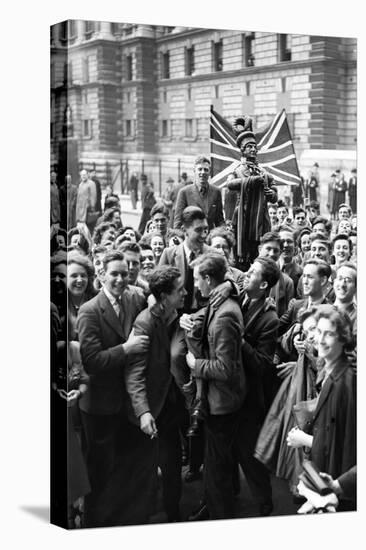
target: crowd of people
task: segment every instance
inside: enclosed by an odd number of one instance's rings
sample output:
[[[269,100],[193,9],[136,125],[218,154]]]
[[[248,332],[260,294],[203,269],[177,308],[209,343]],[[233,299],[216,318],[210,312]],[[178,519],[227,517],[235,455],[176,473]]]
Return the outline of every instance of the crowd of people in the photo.
[[[275,184],[256,162],[256,142],[247,121],[238,119],[236,126],[237,144],[242,153],[242,165],[228,177],[228,187],[237,199],[231,218],[226,217],[219,190],[209,183],[210,160],[202,155],[195,160],[193,183],[183,182],[173,198],[168,192],[161,200],[148,200],[138,230],[123,223],[118,195],[107,189],[102,209],[99,181],[83,169],[80,185],[57,206],[56,174],[51,172],[51,286],[52,390],[59,406],[68,401],[68,498],[70,527],[93,527],[148,523],[155,512],[159,485],[167,521],[235,518],[236,496],[240,490],[240,468],[244,474],[259,517],[273,513],[271,474],[287,480],[295,502],[306,499],[298,486],[304,460],[311,460],[335,495],[337,510],[355,510],[356,422],[356,338],[357,238],[356,215],[349,203],[341,202],[334,215],[322,216],[316,199],[292,207],[279,199]],[[201,500],[188,519],[181,516],[180,505],[184,483],[203,478]],[[189,464],[183,479],[183,464]]]

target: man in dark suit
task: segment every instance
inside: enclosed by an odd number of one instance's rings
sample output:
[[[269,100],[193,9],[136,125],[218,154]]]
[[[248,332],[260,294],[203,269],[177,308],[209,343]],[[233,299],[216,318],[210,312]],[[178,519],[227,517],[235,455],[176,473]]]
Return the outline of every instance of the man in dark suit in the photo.
[[[150,290],[156,300],[155,304],[142,311],[135,320],[134,329],[135,335],[146,335],[149,339],[149,347],[146,353],[136,355],[130,360],[125,372],[126,387],[132,403],[130,414],[131,421],[138,425],[144,434],[149,446],[143,445],[148,469],[153,462],[154,468],[153,475],[157,476],[157,468],[159,464],[162,474],[164,507],[169,521],[180,521],[179,505],[181,494],[181,454],[179,430],[184,414],[184,403],[171,372],[171,338],[177,325],[178,318],[177,309],[182,308],[186,292],[179,271],[176,267],[163,265],[156,268],[149,276]]]
[[[242,348],[243,365],[247,378],[248,392],[240,413],[239,426],[234,448],[236,457],[246,477],[250,490],[262,516],[269,515],[273,509],[272,500],[272,495],[269,472],[253,455],[257,439],[263,422],[274,395],[275,389],[273,359],[276,347],[278,323],[278,317],[272,301],[268,299],[270,291],[279,280],[280,272],[278,267],[273,259],[266,257],[258,257],[253,263],[246,275],[245,293],[241,308],[245,327]]]
[[[182,188],[178,194],[175,210],[174,223],[174,228],[181,228],[183,221],[183,211],[188,206],[199,206],[204,212],[210,229],[217,226],[224,225],[224,219],[221,192],[219,188],[209,183],[210,171],[210,160],[203,156],[198,156],[195,161],[194,166],[195,182]]]
[[[227,266],[225,257],[217,252],[209,252],[196,260],[194,268],[195,284],[203,296],[208,297],[209,301],[202,329],[203,354],[196,358],[191,351],[187,355],[187,362],[195,377],[204,381],[207,385],[208,414],[205,419],[205,432],[206,440],[205,453],[204,486],[205,497],[210,519],[225,519],[233,517],[234,507],[234,499],[232,477],[233,463],[233,445],[237,427],[239,410],[244,400],[246,387],[241,351],[241,340],[244,328],[242,316],[238,302],[229,297],[217,307],[212,304],[211,292],[223,282],[226,274]]]
[[[90,378],[88,390],[79,402],[86,439],[86,457],[89,476],[92,490],[86,499],[85,510],[86,527],[94,527],[108,524],[109,508],[113,508],[114,502],[101,502],[101,497],[116,465],[118,443],[124,437],[123,426],[126,422],[126,394],[124,386],[124,369],[129,358],[147,350],[149,340],[147,336],[137,336],[130,332],[136,316],[146,306],[144,294],[140,289],[128,286],[128,268],[122,252],[110,251],[103,257],[104,274],[104,286],[100,293],[80,308],[78,322],[81,355],[84,368]]]

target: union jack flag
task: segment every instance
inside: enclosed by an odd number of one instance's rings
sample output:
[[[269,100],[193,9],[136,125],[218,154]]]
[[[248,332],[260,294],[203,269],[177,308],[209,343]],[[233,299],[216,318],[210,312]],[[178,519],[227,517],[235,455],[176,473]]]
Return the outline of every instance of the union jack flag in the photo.
[[[277,114],[271,123],[255,132],[258,149],[257,157],[259,165],[272,175],[277,185],[299,185],[301,181],[294,148],[285,111],[284,109]],[[212,175],[211,182],[222,189],[225,185],[227,177],[240,163],[241,153],[237,146],[231,124],[214,110],[211,105],[210,130],[210,136]]]

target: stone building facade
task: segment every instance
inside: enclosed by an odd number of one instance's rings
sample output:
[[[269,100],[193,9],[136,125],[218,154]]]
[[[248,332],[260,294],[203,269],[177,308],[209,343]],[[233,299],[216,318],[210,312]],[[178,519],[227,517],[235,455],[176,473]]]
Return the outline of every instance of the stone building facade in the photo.
[[[306,171],[316,159],[325,173],[338,167],[348,170],[355,166],[357,123],[357,90],[356,39],[348,38],[227,30],[169,27],[86,21],[68,21],[53,26],[51,30],[51,160],[57,164],[67,141],[73,152],[67,157],[70,164],[87,167],[95,166],[103,183],[111,182],[118,186],[124,183],[130,170],[145,171],[160,187],[169,175],[176,179],[181,171],[191,172],[193,158],[199,154],[209,154],[209,123],[210,105],[229,121],[242,113],[253,115],[255,127],[268,123],[279,110],[286,109],[301,171]]]

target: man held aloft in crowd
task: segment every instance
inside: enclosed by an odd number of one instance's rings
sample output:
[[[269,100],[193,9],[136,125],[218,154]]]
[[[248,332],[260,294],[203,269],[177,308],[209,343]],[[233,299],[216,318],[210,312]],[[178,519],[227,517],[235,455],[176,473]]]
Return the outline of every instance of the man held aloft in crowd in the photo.
[[[214,185],[209,183],[211,164],[209,159],[204,156],[200,156],[195,159],[194,168],[195,182],[184,187],[179,191],[176,204],[174,223],[174,228],[181,228],[183,221],[183,211],[188,206],[197,206],[201,208],[204,213],[208,223],[209,230],[213,228],[224,224],[223,208],[222,203],[221,190]]]
[[[229,297],[217,307],[213,304],[211,292],[225,281],[227,266],[226,259],[218,253],[207,253],[195,261],[194,268],[195,284],[203,296],[209,299],[202,329],[203,355],[195,357],[190,351],[187,355],[187,362],[195,378],[205,380],[207,387],[208,413],[204,421],[206,441],[204,465],[204,493],[210,519],[232,518],[234,510],[234,499],[232,479],[233,462],[233,445],[238,422],[238,413],[245,396],[245,381],[241,350],[241,339],[243,335],[243,320],[239,305],[235,300]]]
[[[137,315],[146,305],[145,297],[140,289],[128,285],[128,268],[126,260],[120,251],[108,251],[103,260],[104,273],[103,288],[94,298],[82,305],[79,311],[78,326],[82,363],[90,379],[88,390],[79,402],[86,439],[86,459],[91,487],[91,492],[85,499],[85,526],[90,527],[112,525],[123,522],[117,514],[124,512],[122,507],[116,510],[116,502],[112,499],[103,498],[119,460],[118,449],[123,439],[123,453],[128,454],[130,439],[125,410],[127,396],[124,385],[124,369],[130,357],[147,350],[149,341],[147,336],[135,336],[131,331],[132,325]],[[119,491],[124,491],[122,479]],[[132,472],[124,473],[125,477],[130,476]],[[143,514],[142,521],[147,520]]]
[[[233,125],[233,130],[236,137],[236,143],[242,154],[240,165],[228,176],[227,183],[228,189],[239,192],[239,201],[233,217],[233,226],[237,241],[237,258],[245,271],[257,254],[257,250],[261,236],[271,228],[267,205],[268,201],[274,204],[277,200],[277,190],[273,183],[273,177],[257,164],[257,143],[252,127],[252,119],[248,117],[241,117],[236,119]]]

